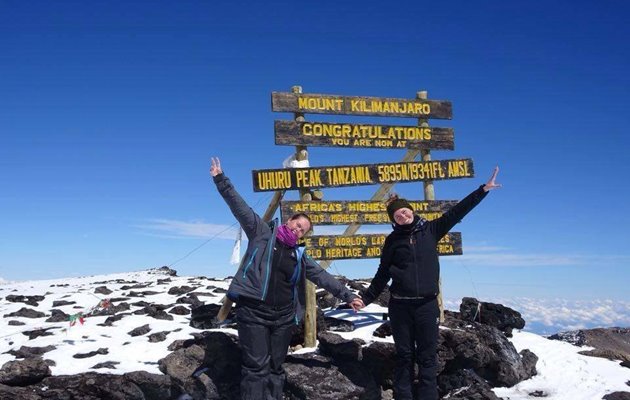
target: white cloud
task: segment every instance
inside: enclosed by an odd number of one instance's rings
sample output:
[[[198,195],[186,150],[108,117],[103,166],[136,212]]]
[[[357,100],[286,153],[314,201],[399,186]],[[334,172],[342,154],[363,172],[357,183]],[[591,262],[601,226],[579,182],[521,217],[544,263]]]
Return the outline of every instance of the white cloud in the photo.
[[[484,244],[478,245],[464,246],[464,254],[457,257],[457,261],[463,262],[468,265],[483,266],[519,267],[524,266],[574,266],[599,264],[626,263],[630,263],[630,256],[618,255],[606,255],[564,254],[542,253],[522,253],[514,251],[509,248],[495,246]]]
[[[552,254],[527,254],[490,252],[486,253],[471,254],[465,253],[458,259],[471,265],[488,266],[558,266],[582,264],[585,262],[581,257],[576,256]]]
[[[141,229],[143,234],[169,238],[208,238],[215,237],[219,239],[224,239],[235,240],[238,228],[237,224],[230,225],[212,224],[199,221],[183,221],[167,219],[152,219],[140,224],[134,226]]]

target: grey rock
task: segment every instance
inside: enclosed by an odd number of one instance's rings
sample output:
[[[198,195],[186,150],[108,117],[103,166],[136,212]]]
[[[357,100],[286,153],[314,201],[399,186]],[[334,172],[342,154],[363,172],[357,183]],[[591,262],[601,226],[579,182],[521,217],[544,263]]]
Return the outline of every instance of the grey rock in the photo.
[[[6,353],[13,355],[17,358],[29,358],[38,357],[45,353],[56,349],[56,346],[51,345],[43,347],[36,347],[22,346],[17,350],[11,350]]]
[[[109,289],[105,286],[100,286],[95,288],[94,293],[99,294],[108,295],[112,293],[113,291]]]
[[[164,332],[160,332],[154,333],[148,336],[149,340],[149,342],[153,343],[160,342],[166,340],[166,335],[170,332],[166,331],[162,331]]]
[[[146,325],[141,326],[130,331],[128,333],[131,337],[139,336],[143,335],[151,331],[151,329],[148,324],[144,324]]]
[[[10,302],[20,302],[33,306],[38,306],[40,301],[44,300],[46,296],[36,295],[31,296],[17,295],[8,295],[5,299]]]
[[[89,352],[87,353],[78,353],[74,355],[73,354],[73,358],[79,359],[88,358],[98,355],[104,355],[108,354],[108,349],[104,348],[99,348],[98,350]]]
[[[24,307],[19,310],[15,312],[9,314],[5,314],[4,316],[5,318],[10,317],[21,317],[34,319],[35,318],[42,318],[46,316],[44,313],[30,308]]]
[[[333,363],[330,358],[312,353],[297,355],[290,355],[283,366],[286,372],[285,394],[291,399],[346,400],[381,400],[381,390],[358,363],[350,363],[339,366]]]
[[[37,358],[29,358],[24,360],[20,360],[10,361],[4,364],[0,370],[0,383],[9,386],[25,386],[40,382],[46,377],[52,375],[49,367],[44,360]]]
[[[319,341],[319,349],[321,354],[328,356],[336,360],[345,360],[360,361],[362,358],[362,346],[366,343],[360,339],[347,340],[336,334],[329,332],[320,332],[317,337]]]
[[[618,392],[609,393],[603,397],[603,400],[630,400],[630,392],[622,392],[618,391]]]
[[[42,328],[40,329],[36,329],[29,331],[22,332],[22,334],[29,337],[29,340],[32,340],[38,337],[48,336],[52,336],[53,334],[54,333],[49,331],[55,328]]]
[[[460,316],[463,320],[480,322],[480,323],[493,326],[502,331],[511,338],[513,329],[521,329],[525,326],[525,322],[520,313],[510,308],[500,304],[485,302],[481,302],[474,298],[464,297],[460,306]]]
[[[47,322],[61,322],[68,321],[69,319],[69,315],[60,310],[56,309],[52,309],[51,312],[51,317],[50,317],[44,321]]]
[[[109,369],[116,369],[116,365],[120,364],[121,363],[114,361],[108,361],[100,363],[99,363],[91,367],[91,369],[102,369],[100,368]]]
[[[77,303],[73,301],[59,300],[54,300],[52,304],[53,307],[59,307],[67,305],[72,305]]]
[[[195,289],[194,287],[186,286],[182,286],[178,287],[172,287],[168,290],[168,294],[173,295],[181,295],[194,291]]]
[[[191,314],[190,308],[183,306],[179,305],[181,306],[176,306],[172,308],[168,312],[168,313],[178,315],[187,315]]]

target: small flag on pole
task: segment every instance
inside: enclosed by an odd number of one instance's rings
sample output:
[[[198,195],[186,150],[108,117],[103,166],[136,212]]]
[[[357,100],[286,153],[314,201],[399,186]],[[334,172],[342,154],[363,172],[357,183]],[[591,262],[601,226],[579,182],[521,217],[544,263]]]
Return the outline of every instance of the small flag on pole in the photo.
[[[242,229],[240,226],[239,228],[235,242],[230,262],[230,264],[235,265],[239,264],[241,258],[240,254],[240,250],[242,235]]]

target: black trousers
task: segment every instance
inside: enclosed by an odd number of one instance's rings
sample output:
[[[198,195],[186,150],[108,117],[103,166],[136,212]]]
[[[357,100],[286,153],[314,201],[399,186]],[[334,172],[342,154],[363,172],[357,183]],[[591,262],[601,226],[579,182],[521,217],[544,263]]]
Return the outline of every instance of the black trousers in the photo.
[[[292,304],[285,307],[273,308],[264,304],[240,300],[236,311],[238,326],[239,341],[241,348],[242,359],[241,380],[240,388],[242,400],[282,400],[285,375],[282,365],[287,354],[291,337],[295,327],[294,316],[294,308]]]
[[[416,300],[399,300],[392,298],[389,304],[389,313],[394,341],[397,355],[394,378],[394,396],[396,400],[438,400],[437,381],[437,352],[439,321],[439,309],[436,298]],[[419,381],[414,398],[413,392],[414,371],[414,358],[419,368]]]

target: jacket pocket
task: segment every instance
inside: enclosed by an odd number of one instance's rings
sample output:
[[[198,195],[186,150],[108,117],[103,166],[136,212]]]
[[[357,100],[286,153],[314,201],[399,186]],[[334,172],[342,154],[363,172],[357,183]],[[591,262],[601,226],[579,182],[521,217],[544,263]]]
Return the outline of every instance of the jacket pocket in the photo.
[[[391,265],[389,269],[390,275],[393,280],[399,281],[403,281],[404,279],[405,270],[395,265]]]

